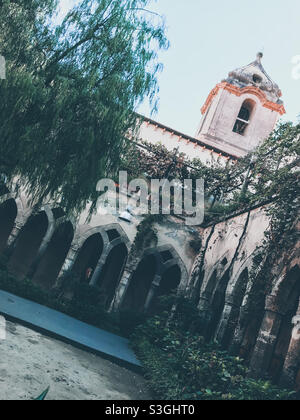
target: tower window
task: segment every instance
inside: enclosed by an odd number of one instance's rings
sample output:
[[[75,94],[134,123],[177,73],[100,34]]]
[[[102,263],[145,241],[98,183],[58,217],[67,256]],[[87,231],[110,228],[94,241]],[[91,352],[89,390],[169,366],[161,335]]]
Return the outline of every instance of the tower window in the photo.
[[[234,132],[241,135],[244,135],[248,126],[249,126],[251,116],[254,106],[253,102],[250,100],[246,100],[243,104],[241,108],[234,126],[233,131]]]
[[[253,82],[257,84],[261,83],[262,81],[262,77],[256,74],[254,74],[253,77]]]

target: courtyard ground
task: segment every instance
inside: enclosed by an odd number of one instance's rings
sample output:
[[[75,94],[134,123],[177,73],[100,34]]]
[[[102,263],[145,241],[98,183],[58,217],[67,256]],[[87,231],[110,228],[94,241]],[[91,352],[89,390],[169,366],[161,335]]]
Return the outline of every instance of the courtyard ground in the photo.
[[[0,400],[29,400],[35,398],[50,385],[50,389],[47,399],[52,400],[147,400],[151,399],[144,380],[141,376],[106,360],[100,357],[39,333],[15,323],[7,322],[7,335],[6,340],[0,340]]]

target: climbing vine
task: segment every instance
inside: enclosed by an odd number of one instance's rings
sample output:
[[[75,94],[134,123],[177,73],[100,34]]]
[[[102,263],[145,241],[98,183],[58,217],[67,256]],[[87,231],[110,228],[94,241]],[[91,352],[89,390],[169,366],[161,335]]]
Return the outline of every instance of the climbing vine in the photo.
[[[175,178],[181,180],[188,179],[205,179],[206,214],[205,223],[214,223],[236,211],[246,211],[251,207],[273,202],[270,208],[270,215],[276,218],[275,214],[279,212],[279,207],[283,209],[284,217],[288,223],[292,222],[286,212],[287,208],[283,205],[282,200],[288,204],[288,213],[293,211],[293,206],[298,207],[297,198],[299,194],[299,163],[300,147],[299,143],[300,125],[294,126],[290,123],[280,125],[256,151],[237,161],[228,161],[225,166],[221,159],[214,160],[207,166],[199,159],[190,159],[183,154],[179,154],[175,151],[170,151],[160,144],[150,144],[146,142],[133,143],[123,159],[123,168],[133,177],[138,177],[142,175],[148,179],[155,178],[161,179],[166,177],[170,180]],[[285,188],[288,183],[292,188]]]
[[[198,159],[190,160],[185,155],[170,151],[160,144],[154,145],[143,142],[139,144],[132,144],[130,152],[124,156],[123,164],[133,178],[142,174],[147,178],[176,178],[182,180],[187,178],[196,179],[203,178],[205,182],[206,214],[204,225],[214,225],[237,212],[246,212],[255,207],[265,206],[266,212],[269,217],[270,223],[263,245],[260,249],[260,257],[259,262],[255,262],[250,276],[261,296],[263,289],[263,296],[268,292],[266,284],[271,284],[270,269],[284,252],[288,255],[288,250],[293,247],[298,237],[297,226],[299,218],[300,190],[299,174],[300,152],[300,125],[294,126],[291,122],[279,125],[266,141],[253,152],[236,162],[230,161],[225,165],[219,160],[213,160],[211,165],[207,166]],[[150,229],[155,219],[150,216],[143,221],[139,227],[134,247],[139,248],[145,242],[155,240],[155,232]],[[196,267],[196,278],[201,270]],[[199,257],[200,263],[204,259]]]
[[[158,238],[157,231],[154,227],[155,224],[161,222],[164,216],[160,215],[147,215],[137,227],[137,231],[131,250],[130,254],[129,259],[132,259],[141,253],[147,248],[151,246],[156,246],[158,242]]]

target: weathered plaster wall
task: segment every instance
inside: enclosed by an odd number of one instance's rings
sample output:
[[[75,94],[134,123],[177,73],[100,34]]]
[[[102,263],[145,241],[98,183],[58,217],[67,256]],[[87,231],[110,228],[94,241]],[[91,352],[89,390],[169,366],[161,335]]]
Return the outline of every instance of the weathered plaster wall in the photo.
[[[229,158],[226,154],[222,154],[217,148],[217,144],[214,152],[213,143],[209,149],[204,143],[203,145],[197,144],[197,140],[175,132],[162,126],[146,120],[141,126],[139,134],[139,138],[152,144],[162,144],[170,151],[175,151],[177,148],[179,153],[184,153],[190,159],[200,159],[205,164],[209,164],[213,161],[219,160],[225,166]],[[235,158],[233,155],[231,159]]]

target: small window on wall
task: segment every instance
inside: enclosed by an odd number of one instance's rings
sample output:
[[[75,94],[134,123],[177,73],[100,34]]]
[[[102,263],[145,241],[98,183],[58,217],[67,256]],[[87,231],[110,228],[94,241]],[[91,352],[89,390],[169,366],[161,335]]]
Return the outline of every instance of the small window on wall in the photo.
[[[254,107],[254,103],[250,100],[246,100],[243,104],[241,108],[234,126],[233,131],[234,132],[240,135],[245,135],[247,129],[249,125],[251,117]]]

